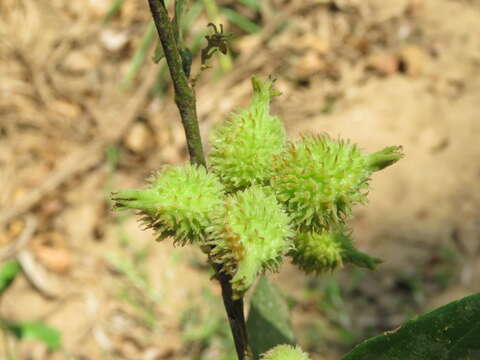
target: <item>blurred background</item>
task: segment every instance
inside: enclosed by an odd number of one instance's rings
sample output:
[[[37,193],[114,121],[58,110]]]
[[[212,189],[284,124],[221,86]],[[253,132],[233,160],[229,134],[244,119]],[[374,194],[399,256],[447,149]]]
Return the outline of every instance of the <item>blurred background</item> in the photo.
[[[145,177],[163,164],[186,161],[185,141],[164,59],[157,64],[152,61],[157,38],[145,0],[0,0],[0,260],[16,258],[24,270],[2,296],[0,317],[9,321],[42,322],[60,332],[63,349],[50,352],[42,342],[8,336],[5,332],[0,347],[0,359],[124,359],[147,360],[172,359],[235,359],[217,282],[208,280],[212,274],[202,253],[194,248],[174,248],[170,241],[155,243],[151,231],[142,231],[134,215],[113,213],[108,195],[115,189],[143,186]],[[368,152],[390,145],[403,145],[406,157],[394,166],[374,175],[369,204],[357,207],[352,227],[359,248],[385,260],[376,273],[350,268],[319,277],[306,276],[286,262],[279,273],[269,276],[287,297],[298,342],[318,360],[338,359],[364,338],[395,328],[408,318],[480,290],[480,207],[480,0],[237,0],[191,0],[184,24],[186,41],[196,54],[192,73],[199,72],[199,50],[206,46],[207,23],[224,24],[225,32],[232,34],[228,56],[213,56],[212,68],[202,73],[196,88],[200,125],[206,144],[209,128],[226,117],[234,108],[248,104],[251,76],[274,76],[282,96],[274,99],[271,111],[282,118],[292,139],[309,132],[325,132],[350,139]]]

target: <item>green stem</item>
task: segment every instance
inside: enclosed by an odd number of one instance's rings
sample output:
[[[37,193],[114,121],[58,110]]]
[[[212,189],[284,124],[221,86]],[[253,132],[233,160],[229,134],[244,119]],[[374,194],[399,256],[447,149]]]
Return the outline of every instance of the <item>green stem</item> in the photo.
[[[175,101],[180,113],[187,140],[187,146],[191,161],[194,164],[206,166],[206,162],[203,152],[202,144],[196,112],[195,95],[193,90],[189,85],[188,80],[183,70],[182,62],[176,42],[169,17],[164,3],[160,0],[148,0],[151,11],[164,52],[174,86],[175,92]]]
[[[252,355],[248,340],[248,336],[246,328],[246,323],[244,313],[244,306],[243,297],[237,299],[233,299],[233,292],[231,284],[231,276],[222,272],[218,264],[215,264],[214,267],[217,275],[216,276],[222,288],[222,296],[234,341],[238,358],[240,360],[252,360]]]
[[[203,150],[196,111],[196,101],[195,94],[188,81],[187,77],[183,71],[182,62],[172,26],[165,4],[162,0],[148,0],[151,11],[162,45],[174,86],[175,92],[175,101],[180,113],[186,136],[188,149],[191,162],[198,165],[206,166],[206,162]],[[243,305],[243,298],[237,299],[232,298],[233,293],[231,285],[231,276],[222,272],[220,264],[214,264],[217,279],[220,283],[222,290],[222,296],[236,348],[237,354],[239,360],[251,360],[251,352],[249,347]]]

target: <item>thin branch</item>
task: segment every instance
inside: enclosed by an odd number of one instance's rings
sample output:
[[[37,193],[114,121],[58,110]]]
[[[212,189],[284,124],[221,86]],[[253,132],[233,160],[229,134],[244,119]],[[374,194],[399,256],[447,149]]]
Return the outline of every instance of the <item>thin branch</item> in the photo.
[[[244,313],[244,306],[243,297],[236,299],[232,298],[233,293],[231,283],[231,277],[220,270],[219,264],[215,264],[216,276],[221,285],[222,291],[222,296],[235,344],[236,350],[239,360],[252,360],[252,355],[248,340],[248,336],[246,328],[246,323]]]
[[[192,163],[207,166],[203,152],[202,144],[196,111],[195,96],[193,89],[189,85],[188,80],[183,70],[181,57],[175,40],[175,36],[171,24],[166,8],[162,1],[158,0],[148,0],[152,15],[160,38],[175,90],[175,101],[180,113],[186,136],[188,150]]]
[[[189,84],[188,79],[183,70],[181,57],[179,51],[175,38],[175,33],[163,0],[148,0],[154,21],[159,35],[175,89],[175,101],[180,113],[185,131],[190,159],[192,163],[206,166],[206,161],[204,155],[196,111],[196,104],[195,93]],[[237,299],[232,298],[233,293],[231,285],[231,276],[222,272],[220,264],[213,264],[216,273],[216,277],[221,284],[223,301],[226,310],[236,349],[239,360],[247,360],[251,359],[251,352],[249,347],[243,305],[243,298]]]

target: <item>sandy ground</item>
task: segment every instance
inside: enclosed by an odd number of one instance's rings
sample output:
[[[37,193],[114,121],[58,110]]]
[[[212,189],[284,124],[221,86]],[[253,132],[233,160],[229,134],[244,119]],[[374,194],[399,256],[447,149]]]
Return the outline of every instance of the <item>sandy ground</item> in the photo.
[[[184,162],[186,154],[184,136],[166,79],[157,74],[158,66],[149,61],[154,45],[148,46],[147,59],[127,89],[124,85],[132,56],[140,45],[150,17],[144,3],[127,0],[109,24],[100,24],[110,6],[110,1],[92,0],[83,2],[16,0],[2,0],[0,6],[0,240],[2,260],[15,256],[21,261],[25,271],[2,298],[1,317],[21,321],[41,320],[61,330],[65,350],[49,354],[42,345],[34,341],[8,342],[18,359],[220,359],[228,346],[217,285],[210,280],[202,254],[198,250],[173,248],[168,242],[154,243],[152,233],[142,231],[133,216],[113,214],[107,196],[114,189],[139,186],[147,175],[162,164]],[[480,170],[479,123],[480,77],[480,2],[472,0],[324,1],[271,1],[266,1],[257,13],[226,0],[218,3],[236,9],[262,26],[261,32],[248,35],[231,24],[226,27],[236,35],[232,41],[233,67],[222,75],[218,63],[197,84],[198,108],[203,135],[233,109],[246,103],[250,92],[249,78],[253,75],[274,75],[283,95],[273,103],[273,112],[282,117],[292,138],[306,132],[326,132],[348,138],[369,152],[394,143],[404,146],[404,160],[373,178],[369,205],[357,208],[353,225],[358,246],[385,261],[375,273],[354,272],[347,267],[334,278],[308,278],[287,264],[273,278],[293,302],[293,322],[302,345],[311,352],[314,359],[335,359],[367,336],[396,327],[407,318],[479,290]],[[191,37],[202,32],[208,20],[203,12],[191,27]],[[0,358],[5,357],[5,344],[0,345]]]

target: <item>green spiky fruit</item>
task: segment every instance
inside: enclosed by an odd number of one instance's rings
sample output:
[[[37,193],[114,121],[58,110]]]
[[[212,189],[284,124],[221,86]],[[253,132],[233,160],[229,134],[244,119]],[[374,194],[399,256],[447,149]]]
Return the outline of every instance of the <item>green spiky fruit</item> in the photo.
[[[310,232],[298,234],[294,239],[295,249],[290,252],[294,264],[298,265],[301,269],[308,273],[314,272],[318,274],[327,271],[332,271],[337,268],[341,267],[345,263],[351,263],[363,268],[374,269],[381,261],[357,250],[354,246],[348,234],[344,229],[334,231],[329,231],[325,230],[319,233]]]
[[[309,356],[301,350],[298,346],[294,347],[289,345],[278,345],[267,352],[261,355],[261,360],[310,360]]]
[[[140,190],[122,190],[111,196],[117,209],[135,209],[141,212],[146,227],[154,229],[158,235],[159,240],[172,235],[176,243],[183,244],[196,240],[205,240],[205,231],[212,223],[213,217],[217,216],[223,209],[223,186],[213,174],[207,173],[205,168],[187,164],[179,166],[167,166],[150,180],[151,184],[148,188]]]
[[[236,113],[214,130],[211,139],[212,150],[209,155],[209,162],[211,167],[225,185],[229,192],[245,188],[253,184],[266,184],[272,175],[272,163],[274,157],[284,151],[286,142],[286,133],[280,118],[269,115],[269,108],[270,98],[280,94],[273,89],[273,81],[269,79],[265,81],[252,77],[253,96],[249,107]]]
[[[241,296],[253,283],[258,273],[262,272],[268,269],[276,269],[280,263],[283,256],[292,246],[291,239],[292,234],[289,223],[290,219],[278,203],[275,196],[264,191],[262,187],[256,185],[228,197],[226,201],[223,216],[216,219],[215,223],[210,230],[211,243],[213,247],[210,255],[213,260],[222,265],[222,270],[232,275],[232,287],[236,297]]]
[[[401,158],[400,147],[390,147],[370,155],[363,155],[355,145],[343,140],[334,140],[326,135],[303,137],[300,142],[290,143],[287,150],[283,156],[276,159],[275,164],[275,174],[271,182],[278,199],[284,204],[296,227],[302,231],[320,231],[333,225],[342,224],[351,213],[352,205],[365,202],[367,198],[368,184],[369,178],[372,173],[394,163]]]
[[[343,265],[342,256],[342,244],[336,239],[334,235],[328,232],[324,232],[322,233],[300,233],[294,238],[295,249],[290,252],[294,264],[298,265],[303,270],[308,273],[312,272],[319,273],[326,271],[331,271]]]

